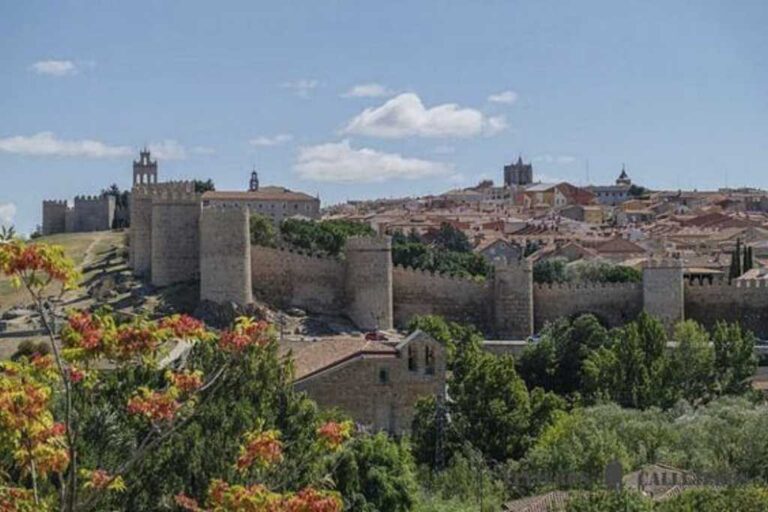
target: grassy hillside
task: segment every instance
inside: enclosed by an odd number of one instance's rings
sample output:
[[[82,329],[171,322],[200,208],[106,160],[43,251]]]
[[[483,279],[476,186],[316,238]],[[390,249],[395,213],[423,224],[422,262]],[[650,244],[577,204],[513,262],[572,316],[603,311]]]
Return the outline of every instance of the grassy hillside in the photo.
[[[63,247],[67,256],[71,258],[84,273],[84,280],[87,280],[94,271],[91,267],[98,263],[110,254],[121,254],[125,248],[126,232],[103,231],[99,232],[60,234],[38,238],[36,241],[59,245]],[[24,291],[13,289],[8,279],[0,277],[0,312],[12,306],[29,302]]]

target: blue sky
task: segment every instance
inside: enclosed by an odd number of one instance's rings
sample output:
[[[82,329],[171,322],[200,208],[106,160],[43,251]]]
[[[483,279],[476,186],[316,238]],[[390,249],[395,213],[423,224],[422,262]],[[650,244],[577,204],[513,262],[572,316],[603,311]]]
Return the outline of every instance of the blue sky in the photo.
[[[251,167],[256,164],[263,183],[280,184],[321,196],[324,205],[350,199],[430,193],[490,178],[500,181],[502,165],[522,154],[542,179],[564,179],[582,185],[587,179],[598,184],[613,180],[624,162],[633,180],[655,188],[713,188],[726,184],[768,186],[768,4],[764,1],[437,1],[359,1],[98,2],[3,2],[0,16],[0,223],[13,221],[26,233],[41,221],[40,200],[97,192],[111,183],[130,186],[131,161],[137,148],[147,143],[159,157],[161,179],[213,178],[219,189],[244,189]]]

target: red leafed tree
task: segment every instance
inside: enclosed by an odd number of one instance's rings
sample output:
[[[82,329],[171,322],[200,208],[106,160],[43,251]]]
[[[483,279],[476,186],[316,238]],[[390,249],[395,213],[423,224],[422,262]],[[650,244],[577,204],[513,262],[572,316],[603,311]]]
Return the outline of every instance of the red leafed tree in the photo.
[[[123,492],[126,485],[123,478],[195,416],[196,409],[244,349],[265,346],[271,339],[270,325],[241,317],[231,330],[213,334],[201,322],[189,316],[175,315],[153,321],[140,317],[121,322],[108,312],[71,311],[64,315],[50,293],[63,293],[77,286],[80,276],[60,247],[17,240],[4,240],[0,242],[0,272],[29,293],[50,345],[50,354],[36,354],[0,364],[0,465],[0,512],[59,510],[66,512],[96,510],[105,494]],[[144,437],[125,459],[112,467],[82,467],[79,461],[85,459],[77,423],[79,398],[100,392],[99,382],[110,368],[131,365],[159,369],[169,347],[178,343],[209,344],[223,355],[220,366],[208,374],[189,370],[165,370],[163,384],[137,385],[124,407],[125,414],[146,425]],[[339,494],[307,487],[295,492],[270,490],[259,482],[233,484],[215,479],[203,506],[183,494],[176,497],[176,506],[188,510],[257,510],[334,512],[342,509]],[[242,474],[258,476],[260,470],[283,463],[283,444],[280,431],[264,428],[256,418],[253,429],[244,436],[236,466]],[[317,427],[317,444],[330,453],[351,435],[350,424],[328,424]]]

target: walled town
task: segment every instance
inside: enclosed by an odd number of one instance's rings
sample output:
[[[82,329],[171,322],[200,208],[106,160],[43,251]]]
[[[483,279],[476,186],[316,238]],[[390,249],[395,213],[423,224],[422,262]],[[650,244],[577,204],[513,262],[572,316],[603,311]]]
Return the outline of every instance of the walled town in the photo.
[[[244,315],[265,319],[279,326],[278,353],[292,361],[292,386],[326,410],[343,411],[362,429],[398,436],[422,436],[424,399],[436,400],[438,409],[452,396],[450,382],[455,378],[457,341],[445,342],[434,322],[453,330],[470,329],[485,357],[517,359],[520,374],[536,381],[536,370],[529,368],[546,343],[558,343],[564,326],[577,332],[588,321],[598,337],[637,323],[658,322],[666,352],[674,354],[688,344],[684,321],[714,333],[731,324],[756,336],[748,351],[753,364],[745,382],[753,393],[768,389],[763,376],[763,340],[768,333],[768,193],[750,189],[707,191],[655,191],[634,183],[623,165],[613,185],[576,186],[569,183],[538,183],[533,165],[520,159],[503,167],[502,186],[486,180],[476,186],[425,197],[347,202],[321,208],[320,198],[278,186],[262,186],[255,170],[241,191],[201,190],[195,181],[163,181],[149,150],[144,149],[133,163],[132,188],[126,194],[128,208],[118,212],[115,193],[76,197],[72,207],[63,199],[43,200],[40,237],[112,233],[126,245],[109,249],[106,261],[89,261],[83,270],[93,270],[84,295],[69,295],[69,304],[105,305],[128,317],[188,312],[216,328]],[[701,478],[677,467],[651,464],[625,476],[621,465],[606,468],[606,477],[651,497],[684,487],[686,477],[699,485]],[[26,340],[45,333],[45,325],[35,320],[35,305],[9,304],[0,323],[0,340]],[[403,257],[404,247],[438,247],[442,244],[465,255],[464,263],[445,267]],[[356,227],[335,246],[297,238],[289,226],[327,226]],[[504,510],[527,510],[530,502],[549,507],[570,500],[568,492],[558,491],[506,502]],[[147,305],[170,289],[183,300],[153,309]],[[166,365],[191,356],[183,342],[171,350]],[[660,396],[648,399],[650,404],[664,403]],[[673,485],[658,478],[681,480]],[[625,405],[640,406],[633,397]]]
[[[0,512],[768,512],[768,61],[768,1],[406,1],[272,0],[95,2],[36,0],[0,4]]]
[[[254,170],[241,191],[201,190],[196,181],[163,181],[151,152],[145,148],[133,163],[132,187],[128,192],[76,197],[73,206],[60,199],[43,200],[40,236],[85,236],[112,237],[105,255],[88,254],[82,268],[89,276],[84,292],[66,292],[66,302],[94,309],[105,305],[127,318],[186,312],[217,328],[243,315],[264,319],[279,327],[278,354],[292,361],[292,387],[326,410],[342,411],[362,430],[418,439],[424,432],[424,399],[446,409],[453,398],[451,382],[456,379],[458,338],[469,336],[490,359],[510,357],[524,377],[537,381],[536,358],[546,344],[575,342],[587,324],[597,338],[651,321],[657,322],[668,358],[691,357],[689,335],[683,327],[688,321],[706,334],[732,324],[751,333],[745,388],[756,394],[768,389],[763,374],[764,349],[761,340],[768,336],[768,192],[748,189],[708,191],[655,191],[634,183],[623,165],[614,185],[579,185],[537,182],[533,165],[520,159],[503,167],[501,186],[487,179],[476,186],[424,197],[349,202],[321,207],[320,198],[278,186],[262,186]],[[701,477],[683,468],[655,463],[624,476],[622,465],[605,468],[606,479],[651,497],[701,484]],[[36,320],[35,304],[6,304],[0,323],[0,340],[17,344],[16,358],[46,332],[45,320]],[[444,254],[461,251],[465,260],[446,266],[403,257],[405,247],[443,247]],[[307,242],[290,230],[326,225],[355,227],[331,246],[317,238]],[[505,510],[527,510],[530,503],[550,508],[573,497],[565,490],[505,502]],[[573,382],[553,384],[562,363],[542,384],[550,393],[562,387],[594,396],[611,396],[573,387]],[[165,356],[164,367],[191,357],[189,344],[179,343]],[[614,386],[606,374],[590,386]],[[636,398],[616,398],[623,405],[642,406]],[[119,213],[116,199],[122,196],[129,209]],[[646,403],[660,405],[667,399],[654,395]],[[447,345],[440,328],[452,332]],[[448,448],[435,447],[430,459]]]

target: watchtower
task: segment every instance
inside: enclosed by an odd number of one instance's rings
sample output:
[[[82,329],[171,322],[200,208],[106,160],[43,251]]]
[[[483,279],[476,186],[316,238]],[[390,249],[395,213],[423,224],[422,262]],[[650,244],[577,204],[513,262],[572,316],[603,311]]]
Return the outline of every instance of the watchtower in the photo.
[[[497,337],[501,339],[524,339],[533,334],[534,324],[533,297],[533,280],[532,263],[525,258],[518,261],[506,262],[499,261],[495,265],[494,270],[493,293],[494,325]]]
[[[247,207],[219,205],[203,207],[200,218],[200,298],[218,303],[232,302],[242,305],[252,302],[251,249],[249,227],[249,211]]]
[[[186,182],[178,183],[165,185],[176,185],[152,198],[151,225],[151,283],[156,286],[164,286],[196,278],[199,274],[199,257],[200,253],[199,230],[199,222],[201,206],[201,195],[189,191]]]
[[[675,323],[684,319],[684,288],[682,262],[676,259],[650,260],[643,270],[643,305],[646,312],[662,321],[669,330]]]
[[[347,315],[362,330],[381,329],[385,330],[393,328],[393,292],[391,246],[391,239],[388,235],[380,237],[352,237],[347,240],[345,252],[346,263],[345,289],[347,301]]]

